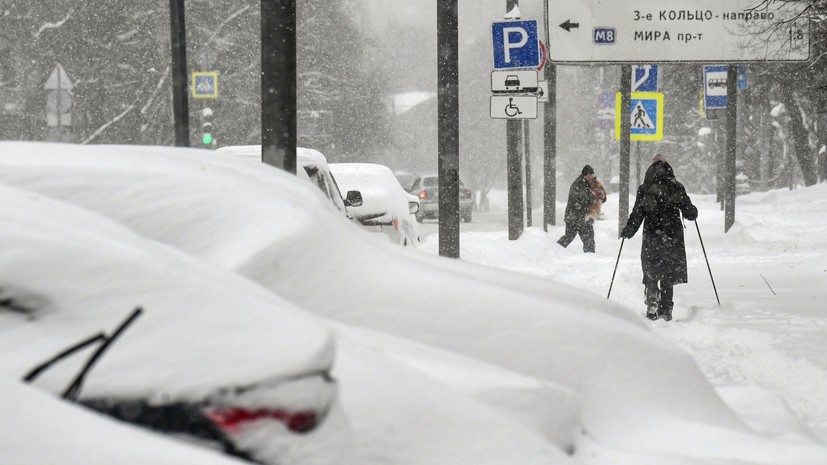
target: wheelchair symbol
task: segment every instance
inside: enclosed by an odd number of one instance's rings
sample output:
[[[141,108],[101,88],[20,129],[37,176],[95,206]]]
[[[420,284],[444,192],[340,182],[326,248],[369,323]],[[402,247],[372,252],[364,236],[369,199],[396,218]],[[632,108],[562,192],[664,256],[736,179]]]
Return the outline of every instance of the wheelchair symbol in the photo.
[[[505,110],[506,115],[510,117],[514,117],[523,113],[520,110],[517,106],[513,104],[513,97],[512,99],[510,96],[508,105],[506,105]]]

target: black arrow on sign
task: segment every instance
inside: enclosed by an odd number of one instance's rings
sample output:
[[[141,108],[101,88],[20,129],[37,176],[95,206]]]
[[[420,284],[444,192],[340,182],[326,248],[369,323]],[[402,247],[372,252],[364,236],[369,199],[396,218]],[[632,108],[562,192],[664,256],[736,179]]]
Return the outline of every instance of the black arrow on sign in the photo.
[[[569,32],[574,28],[579,28],[579,23],[573,23],[569,20],[567,20],[559,26],[564,29],[568,32]]]

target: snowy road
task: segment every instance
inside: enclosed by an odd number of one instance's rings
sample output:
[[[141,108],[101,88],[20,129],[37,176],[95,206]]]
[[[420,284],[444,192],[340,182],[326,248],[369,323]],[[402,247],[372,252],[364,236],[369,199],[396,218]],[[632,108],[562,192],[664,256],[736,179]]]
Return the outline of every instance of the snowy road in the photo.
[[[791,407],[790,423],[803,421],[822,441],[827,442],[827,266],[827,185],[754,194],[738,197],[735,225],[726,235],[723,231],[723,214],[712,196],[691,196],[700,211],[698,223],[722,305],[718,306],[695,224],[687,221],[686,240],[690,283],[675,287],[675,321],[648,322],[655,332],[689,350],[724,399],[754,428],[771,433],[787,425],[771,425],[765,417]],[[487,214],[485,222],[463,226],[461,238],[461,259],[555,279],[606,297],[620,243],[617,237],[618,194],[612,194],[604,207],[605,220],[596,222],[597,254],[584,255],[578,238],[565,250],[554,242],[563,232],[562,220],[545,234],[540,227],[527,229],[520,241],[508,241],[504,212]],[[640,264],[640,234],[625,242],[610,298],[644,317]],[[436,224],[430,237],[423,232],[423,252],[437,254]],[[558,213],[561,217],[565,204],[558,204]]]

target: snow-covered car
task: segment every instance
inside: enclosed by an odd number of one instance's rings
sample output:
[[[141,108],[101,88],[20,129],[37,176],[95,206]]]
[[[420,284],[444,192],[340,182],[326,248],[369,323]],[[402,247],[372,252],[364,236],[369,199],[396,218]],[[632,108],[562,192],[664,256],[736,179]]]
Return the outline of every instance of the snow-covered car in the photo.
[[[337,210],[351,218],[347,207],[358,207],[362,203],[361,194],[357,191],[352,193],[349,198],[343,198],[338,187],[336,180],[330,170],[325,156],[317,150],[308,148],[298,147],[297,152],[297,176],[308,180],[319,187],[323,194],[327,197]],[[261,161],[261,145],[244,145],[242,146],[227,146],[217,149],[215,153],[228,154],[259,162]]]
[[[339,184],[341,191],[345,197],[354,196],[353,192],[361,192],[362,205],[350,209],[352,215],[368,230],[383,233],[389,236],[392,242],[407,246],[419,244],[418,224],[415,216],[420,207],[419,201],[404,190],[392,171],[385,165],[369,163],[333,163],[329,165]]]
[[[125,465],[241,465],[246,462],[227,456],[222,453],[132,427],[77,405],[65,402],[39,388],[25,385],[19,381],[0,377],[0,432],[0,448],[3,465],[59,464],[64,465],[112,464]]]
[[[0,184],[0,337],[0,378],[20,380],[109,416],[173,436],[181,436],[234,456],[264,464],[306,463],[314,450],[305,446],[342,433],[324,421],[337,402],[337,386],[331,374],[336,348],[328,325],[246,279],[139,236],[112,221],[92,212]]]
[[[554,450],[567,452],[572,456],[556,463],[592,462],[595,456],[602,463],[647,462],[777,464],[827,464],[827,448],[804,435],[754,429],[726,404],[686,349],[655,334],[635,311],[594,292],[569,285],[553,275],[541,278],[408,250],[372,239],[327,209],[317,208],[325,199],[308,193],[313,187],[289,174],[234,160],[211,160],[198,151],[157,147],[68,146],[44,144],[0,143],[0,180],[95,210],[145,236],[246,276],[275,293],[316,314],[348,326],[357,326],[441,348],[559,386],[548,403],[561,402],[572,414],[557,434],[538,427]],[[523,409],[540,425],[558,413],[526,405]],[[393,430],[397,423],[391,421],[385,430]],[[529,254],[546,253],[538,247]],[[515,459],[508,463],[535,462]]]
[[[416,178],[413,183],[410,192],[420,199],[421,207],[417,217],[420,221],[427,218],[439,218],[439,182],[438,175],[424,175]],[[468,223],[472,220],[473,212],[473,192],[465,186],[462,180],[459,180],[459,205],[461,221]]]

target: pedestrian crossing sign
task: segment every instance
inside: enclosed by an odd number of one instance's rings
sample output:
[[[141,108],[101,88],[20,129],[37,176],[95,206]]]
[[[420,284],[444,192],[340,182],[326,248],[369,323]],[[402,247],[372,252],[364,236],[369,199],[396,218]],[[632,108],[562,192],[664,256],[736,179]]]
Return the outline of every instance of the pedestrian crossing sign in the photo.
[[[213,99],[218,97],[218,72],[193,72],[191,85],[192,97],[196,99],[201,98],[206,98]]]
[[[664,98],[663,93],[655,92],[632,92],[631,97],[631,110],[629,114],[630,122],[630,141],[659,141],[663,139]],[[615,117],[615,139],[620,141],[621,137],[621,94],[617,92],[615,101],[616,109],[615,114],[619,116]]]

